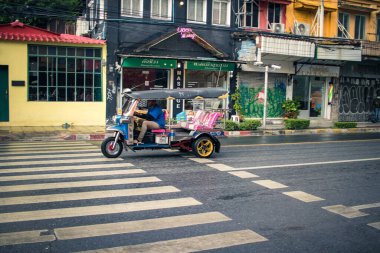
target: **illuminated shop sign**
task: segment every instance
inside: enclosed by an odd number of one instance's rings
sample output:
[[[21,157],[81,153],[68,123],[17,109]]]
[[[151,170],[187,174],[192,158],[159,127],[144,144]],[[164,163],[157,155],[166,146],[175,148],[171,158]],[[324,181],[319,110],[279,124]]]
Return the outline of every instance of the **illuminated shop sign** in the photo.
[[[194,39],[196,36],[195,32],[194,34],[191,28],[178,27],[177,30],[178,33],[180,33],[181,38],[187,38]]]

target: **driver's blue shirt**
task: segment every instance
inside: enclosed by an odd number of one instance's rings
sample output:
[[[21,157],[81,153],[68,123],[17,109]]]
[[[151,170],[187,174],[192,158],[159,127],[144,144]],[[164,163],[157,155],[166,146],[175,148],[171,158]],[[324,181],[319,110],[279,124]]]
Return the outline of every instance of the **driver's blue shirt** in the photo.
[[[151,117],[152,116],[154,122],[156,122],[160,127],[161,128],[165,128],[165,121],[164,114],[161,107],[158,105],[156,105],[148,109],[148,113]]]

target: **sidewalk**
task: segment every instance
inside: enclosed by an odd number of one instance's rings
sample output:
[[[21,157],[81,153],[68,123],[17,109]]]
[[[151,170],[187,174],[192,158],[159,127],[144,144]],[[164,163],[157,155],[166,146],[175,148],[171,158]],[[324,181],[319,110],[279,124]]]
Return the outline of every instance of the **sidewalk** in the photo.
[[[49,127],[43,126],[41,127],[0,127],[0,142],[9,141],[45,141],[86,140],[94,141],[103,140],[106,135],[105,127],[95,126],[76,126],[65,129],[61,127]],[[225,134],[228,137],[255,136],[274,135],[296,135],[319,134],[336,134],[359,133],[380,132],[380,123],[363,122],[359,122],[357,128],[345,129],[335,129],[330,126],[314,124],[313,123],[309,129],[295,130],[285,130],[283,124],[267,125],[266,129],[259,129],[255,131],[226,131]]]

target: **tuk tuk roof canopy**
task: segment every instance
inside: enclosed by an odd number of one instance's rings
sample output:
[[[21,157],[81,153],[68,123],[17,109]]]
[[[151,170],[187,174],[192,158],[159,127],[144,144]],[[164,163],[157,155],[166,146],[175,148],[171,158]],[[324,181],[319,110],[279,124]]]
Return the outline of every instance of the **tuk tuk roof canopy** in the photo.
[[[196,99],[217,98],[222,99],[226,98],[228,91],[222,88],[186,88],[182,89],[166,89],[158,90],[136,91],[127,94],[130,98],[150,100],[175,99]]]

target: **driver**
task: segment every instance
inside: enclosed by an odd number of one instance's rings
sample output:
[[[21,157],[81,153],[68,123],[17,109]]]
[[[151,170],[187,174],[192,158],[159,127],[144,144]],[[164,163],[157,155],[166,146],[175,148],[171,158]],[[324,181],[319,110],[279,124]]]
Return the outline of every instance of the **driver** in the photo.
[[[148,107],[148,111],[147,114],[138,114],[137,116],[145,119],[142,124],[140,133],[138,137],[134,142],[136,144],[141,144],[147,130],[165,128],[165,123],[164,114],[161,107],[157,104],[155,100],[148,100],[147,103]]]

